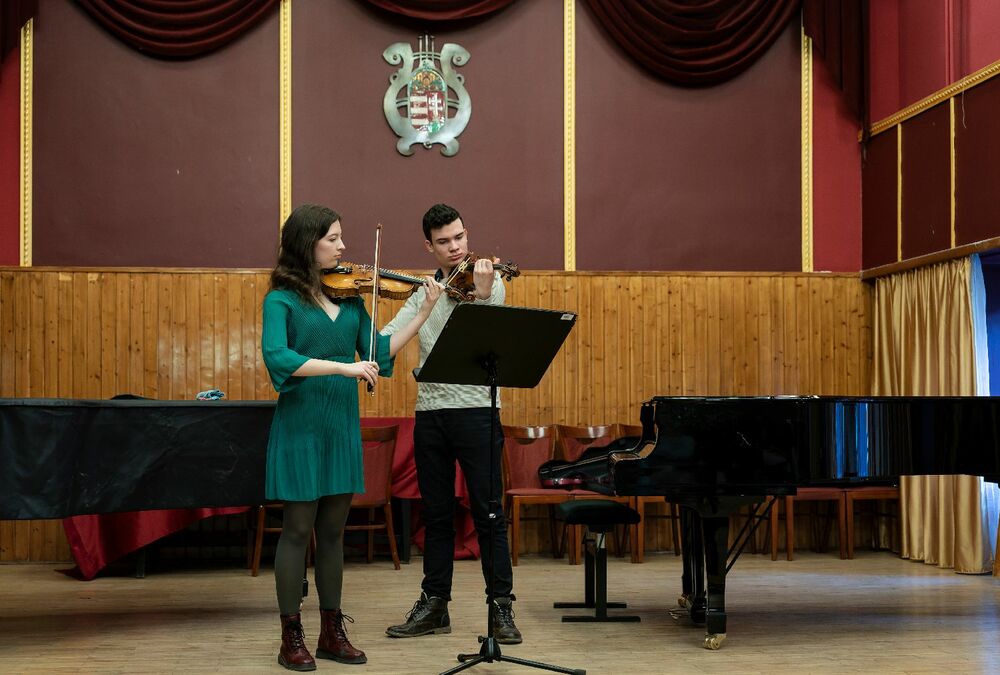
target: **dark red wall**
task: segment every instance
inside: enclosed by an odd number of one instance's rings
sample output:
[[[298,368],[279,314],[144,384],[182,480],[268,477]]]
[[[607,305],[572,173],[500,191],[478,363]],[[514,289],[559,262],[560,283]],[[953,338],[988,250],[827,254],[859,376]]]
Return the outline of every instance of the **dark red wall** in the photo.
[[[884,119],[1000,59],[1000,4],[990,0],[886,0],[871,3],[871,116],[874,121]],[[903,122],[901,243],[903,259],[950,249],[950,134],[948,101],[943,102],[931,109]],[[956,246],[1000,236],[1000,210],[993,195],[1000,175],[995,158],[1000,150],[1000,117],[995,113],[1000,105],[1000,81],[994,78],[956,97],[955,148],[956,170]],[[871,141],[864,170],[864,241],[863,266],[867,268],[896,261],[896,131],[892,128]]]
[[[189,61],[162,61],[145,56],[106,34],[72,2],[41,2],[35,28],[34,111],[34,265],[186,266],[259,267],[272,265],[278,224],[278,17],[276,13],[236,42],[205,57]]]
[[[956,244],[960,245],[1000,236],[1000,199],[996,196],[1000,182],[1000,117],[1000,79],[994,78],[988,82],[968,91],[956,101]]]
[[[902,229],[901,252],[904,259],[920,256],[949,248],[951,227],[950,146],[950,116],[948,104],[942,104],[906,121],[903,126],[902,143],[902,173],[903,179],[901,201]]]
[[[278,14],[232,45],[192,62],[152,60],[118,43],[70,3],[43,3],[36,26],[34,264],[267,267],[272,264],[278,229]],[[460,208],[471,231],[473,250],[515,259],[525,268],[563,268],[562,17],[560,2],[521,0],[502,12],[474,23],[433,27],[439,46],[450,39],[470,49],[472,58],[462,71],[473,98],[473,117],[454,159],[418,147],[410,159],[396,154],[394,136],[382,117],[381,103],[392,69],[380,52],[393,41],[415,41],[425,23],[390,18],[357,2],[295,4],[293,33],[293,202],[322,201],[343,212],[351,253],[365,260],[371,248],[371,224],[380,219],[386,226],[385,263],[406,268],[428,265],[420,246],[419,217],[430,203],[443,199]],[[800,268],[799,43],[797,22],[744,76],[717,88],[677,89],[652,78],[620,53],[581,2],[577,15],[577,269],[796,270]],[[815,251],[816,269],[851,269],[857,255],[856,202],[835,195],[857,181],[850,127],[838,109],[825,117],[817,110]]]
[[[858,122],[846,104],[844,97],[833,82],[825,63],[814,56],[813,69],[813,269],[817,271],[852,272],[861,269],[861,147],[857,139]]]
[[[1000,59],[1000,4],[994,0],[872,0],[870,4],[871,118],[874,122],[883,119],[964,77]]]
[[[517,2],[503,12],[471,25],[432,28],[438,51],[448,42],[458,43],[472,54],[467,65],[457,68],[472,99],[472,115],[455,157],[443,157],[439,144],[428,150],[417,144],[410,158],[396,152],[397,138],[383,116],[382,103],[391,75],[399,68],[384,61],[382,51],[394,42],[409,42],[416,51],[419,27],[411,23],[386,21],[383,15],[354,2],[306,2],[293,5],[293,202],[315,201],[329,204],[342,214],[350,257],[364,261],[372,257],[375,222],[384,223],[383,259],[389,266],[428,268],[433,262],[424,249],[420,218],[429,206],[441,200],[461,211],[473,252],[514,259],[524,269],[563,269],[562,174],[562,17],[561,2]]]
[[[863,217],[862,238],[863,244],[862,265],[865,269],[896,262],[898,258],[897,245],[897,187],[898,183],[897,134],[895,129],[872,138],[868,144],[862,173]]]
[[[19,162],[18,157],[20,144],[19,135],[20,120],[19,113],[19,55],[15,50],[0,65],[0,265],[19,265]]]
[[[793,23],[770,51],[740,77],[707,90],[672,87],[646,74],[613,45],[588,10],[577,15],[577,183],[576,221],[578,269],[759,270],[801,270],[800,137],[800,48],[798,22]]]

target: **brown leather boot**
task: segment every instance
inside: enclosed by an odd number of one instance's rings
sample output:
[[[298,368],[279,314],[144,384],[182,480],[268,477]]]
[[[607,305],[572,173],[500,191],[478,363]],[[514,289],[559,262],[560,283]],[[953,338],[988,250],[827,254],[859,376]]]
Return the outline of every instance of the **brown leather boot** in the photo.
[[[345,620],[353,622],[352,618],[343,614],[342,610],[321,610],[321,629],[316,656],[320,658],[329,659],[346,664],[363,664],[368,661],[364,652],[355,648],[350,642],[346,634]]]
[[[281,615],[282,635],[282,642],[278,657],[278,663],[287,669],[298,671],[311,671],[316,669],[316,663],[306,647],[300,613],[290,615]]]

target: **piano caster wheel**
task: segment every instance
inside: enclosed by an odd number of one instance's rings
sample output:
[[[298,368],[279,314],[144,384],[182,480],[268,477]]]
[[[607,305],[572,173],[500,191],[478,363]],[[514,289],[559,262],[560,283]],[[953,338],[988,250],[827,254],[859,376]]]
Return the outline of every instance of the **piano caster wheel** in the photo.
[[[717,650],[721,648],[723,641],[727,638],[725,633],[720,634],[706,634],[703,644],[703,648],[711,650]]]

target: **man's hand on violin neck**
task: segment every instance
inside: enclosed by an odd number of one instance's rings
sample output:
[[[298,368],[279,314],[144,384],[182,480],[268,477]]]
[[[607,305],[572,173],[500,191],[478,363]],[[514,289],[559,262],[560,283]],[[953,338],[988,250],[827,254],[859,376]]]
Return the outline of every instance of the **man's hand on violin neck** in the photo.
[[[429,314],[434,305],[437,301],[442,293],[444,286],[437,281],[430,275],[425,278],[425,297],[421,309],[425,312]]]
[[[475,263],[473,274],[475,289],[475,294],[477,298],[485,300],[491,296],[494,279],[494,271],[492,259],[484,258],[479,258]]]

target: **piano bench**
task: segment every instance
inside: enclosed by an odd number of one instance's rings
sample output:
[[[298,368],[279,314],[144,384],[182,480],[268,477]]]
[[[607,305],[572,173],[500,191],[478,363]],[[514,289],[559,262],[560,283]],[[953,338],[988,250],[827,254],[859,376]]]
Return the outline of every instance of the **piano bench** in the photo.
[[[556,518],[564,521],[568,525],[581,525],[587,528],[584,568],[585,583],[584,592],[585,602],[555,602],[553,608],[584,608],[596,610],[594,615],[569,615],[561,617],[563,622],[640,622],[639,616],[608,616],[607,608],[626,608],[626,603],[608,603],[607,598],[607,553],[605,538],[608,532],[612,532],[617,525],[636,525],[640,519],[640,514],[634,509],[622,503],[608,500],[577,499],[559,504],[555,510]]]

